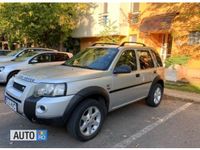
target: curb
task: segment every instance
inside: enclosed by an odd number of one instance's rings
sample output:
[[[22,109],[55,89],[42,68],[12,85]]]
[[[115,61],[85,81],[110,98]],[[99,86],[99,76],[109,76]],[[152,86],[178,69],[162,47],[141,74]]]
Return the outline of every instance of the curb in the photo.
[[[176,90],[169,89],[165,88],[164,91],[164,97],[168,99],[183,101],[198,103],[200,103],[200,94],[193,93],[180,91]]]
[[[164,94],[164,97],[162,97],[168,100],[174,100],[187,102],[200,103],[199,101],[197,101],[190,99],[177,97]]]

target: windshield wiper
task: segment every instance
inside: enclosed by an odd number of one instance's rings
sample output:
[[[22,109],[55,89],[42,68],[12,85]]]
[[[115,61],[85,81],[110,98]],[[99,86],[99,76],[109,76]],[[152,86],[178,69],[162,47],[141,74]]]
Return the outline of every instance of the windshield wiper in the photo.
[[[95,70],[97,69],[87,66],[83,66],[73,65],[69,65],[64,63],[64,64],[61,65],[72,67],[83,68],[88,69]]]

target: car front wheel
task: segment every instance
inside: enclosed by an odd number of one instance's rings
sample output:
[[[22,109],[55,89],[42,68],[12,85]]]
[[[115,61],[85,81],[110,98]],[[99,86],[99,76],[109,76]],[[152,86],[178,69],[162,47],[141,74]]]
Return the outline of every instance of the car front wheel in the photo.
[[[106,107],[101,103],[93,99],[86,99],[86,100],[79,104],[77,108],[74,111],[67,125],[68,132],[73,136],[79,140],[82,141],[86,141],[91,139],[95,137],[99,132],[101,128],[105,118],[106,112]]]

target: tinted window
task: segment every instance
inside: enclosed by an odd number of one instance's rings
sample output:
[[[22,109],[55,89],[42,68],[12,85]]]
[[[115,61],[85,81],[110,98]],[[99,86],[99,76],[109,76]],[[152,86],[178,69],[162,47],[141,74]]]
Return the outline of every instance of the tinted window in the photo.
[[[41,54],[37,56],[31,61],[33,61],[38,63],[42,63],[51,62],[51,56],[48,54]]]
[[[132,50],[128,50],[124,52],[123,52],[120,57],[117,63],[116,67],[118,67],[123,65],[127,65],[133,70],[131,71],[137,70],[137,66],[135,52]]]
[[[65,61],[69,59],[68,55],[67,54],[59,53],[56,53],[52,54],[52,61]]]
[[[155,67],[154,66],[154,64],[151,56],[149,51],[145,50],[137,50],[138,55],[139,59],[140,67],[142,69],[147,69]]]
[[[162,61],[159,55],[159,54],[152,50],[152,52],[153,56],[156,61],[156,66],[158,67],[162,67],[163,66]]]

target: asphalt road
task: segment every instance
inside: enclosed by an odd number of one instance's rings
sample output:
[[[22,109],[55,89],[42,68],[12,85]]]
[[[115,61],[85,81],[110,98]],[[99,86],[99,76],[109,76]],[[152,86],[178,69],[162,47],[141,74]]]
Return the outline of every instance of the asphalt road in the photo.
[[[105,147],[133,147],[131,148],[140,147],[148,148],[151,147],[158,147],[162,148],[171,147],[200,147],[200,112],[200,105],[195,103],[191,103],[183,101],[177,101],[170,99],[164,99],[159,107],[155,108],[152,108],[145,105],[144,101],[137,102],[129,105],[125,107],[112,112],[108,116],[102,129],[100,133],[97,137],[90,141],[86,142],[80,142],[69,136],[65,128],[34,124],[25,119],[11,111],[2,101],[3,97],[2,94],[3,86],[1,86],[0,99],[0,147],[26,147],[31,148],[36,147],[40,147],[44,148],[49,147],[66,147],[71,148],[75,147],[80,148],[87,148],[92,147],[96,148]],[[10,142],[9,137],[10,129],[47,129],[49,134],[47,142]]]

